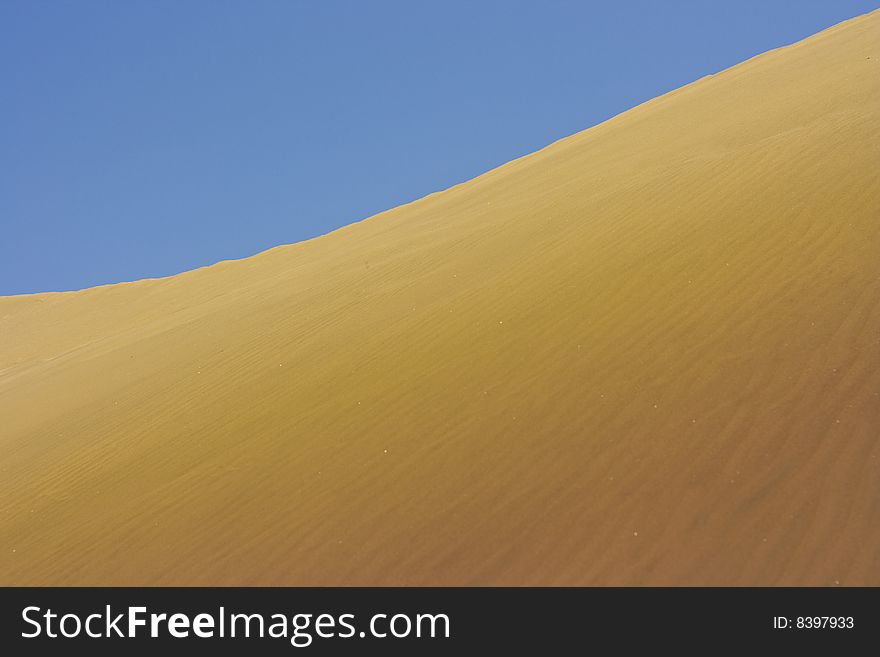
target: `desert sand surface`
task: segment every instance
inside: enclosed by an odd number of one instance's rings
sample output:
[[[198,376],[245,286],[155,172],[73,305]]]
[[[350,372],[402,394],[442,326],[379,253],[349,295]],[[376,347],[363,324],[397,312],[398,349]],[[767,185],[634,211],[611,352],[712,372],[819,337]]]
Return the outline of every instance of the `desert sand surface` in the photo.
[[[873,12],[696,82],[462,184],[309,241],[174,276],[76,291],[0,298],[0,585],[880,585],[880,12]]]

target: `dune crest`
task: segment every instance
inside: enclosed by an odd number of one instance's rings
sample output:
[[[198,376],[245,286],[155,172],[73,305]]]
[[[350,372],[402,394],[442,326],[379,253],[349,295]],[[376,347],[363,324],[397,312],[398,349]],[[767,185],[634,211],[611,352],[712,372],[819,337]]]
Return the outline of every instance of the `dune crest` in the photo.
[[[880,13],[873,12],[693,83],[463,184],[316,239],[168,278],[70,292],[0,298],[0,581],[4,585],[544,584],[880,585]]]

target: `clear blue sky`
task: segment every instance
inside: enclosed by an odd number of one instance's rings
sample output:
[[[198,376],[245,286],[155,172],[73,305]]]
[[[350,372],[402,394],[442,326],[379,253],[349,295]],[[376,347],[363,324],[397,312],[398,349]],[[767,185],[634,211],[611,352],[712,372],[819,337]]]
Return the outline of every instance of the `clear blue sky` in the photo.
[[[173,273],[305,239],[462,181],[693,80],[877,7],[877,0],[701,0],[561,2],[401,1],[91,1],[1,0],[0,15],[0,294],[71,289]]]

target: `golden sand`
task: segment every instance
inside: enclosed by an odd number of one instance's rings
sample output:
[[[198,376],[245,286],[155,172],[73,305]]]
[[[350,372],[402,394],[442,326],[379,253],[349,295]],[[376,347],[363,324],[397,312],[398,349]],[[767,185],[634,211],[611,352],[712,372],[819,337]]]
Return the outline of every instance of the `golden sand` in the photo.
[[[694,83],[463,184],[316,239],[168,278],[59,293],[0,298],[0,585],[405,584],[880,585],[880,13],[873,12]]]

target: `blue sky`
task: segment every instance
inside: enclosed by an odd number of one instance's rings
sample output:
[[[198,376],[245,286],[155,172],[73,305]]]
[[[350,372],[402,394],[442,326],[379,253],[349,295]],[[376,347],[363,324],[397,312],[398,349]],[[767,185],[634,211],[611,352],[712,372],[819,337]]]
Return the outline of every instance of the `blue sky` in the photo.
[[[787,44],[878,6],[877,0],[608,1],[457,2],[205,0],[58,1],[4,0],[0,5],[0,295],[70,289],[174,273],[309,238],[462,181],[606,119],[641,102],[774,47]]]

